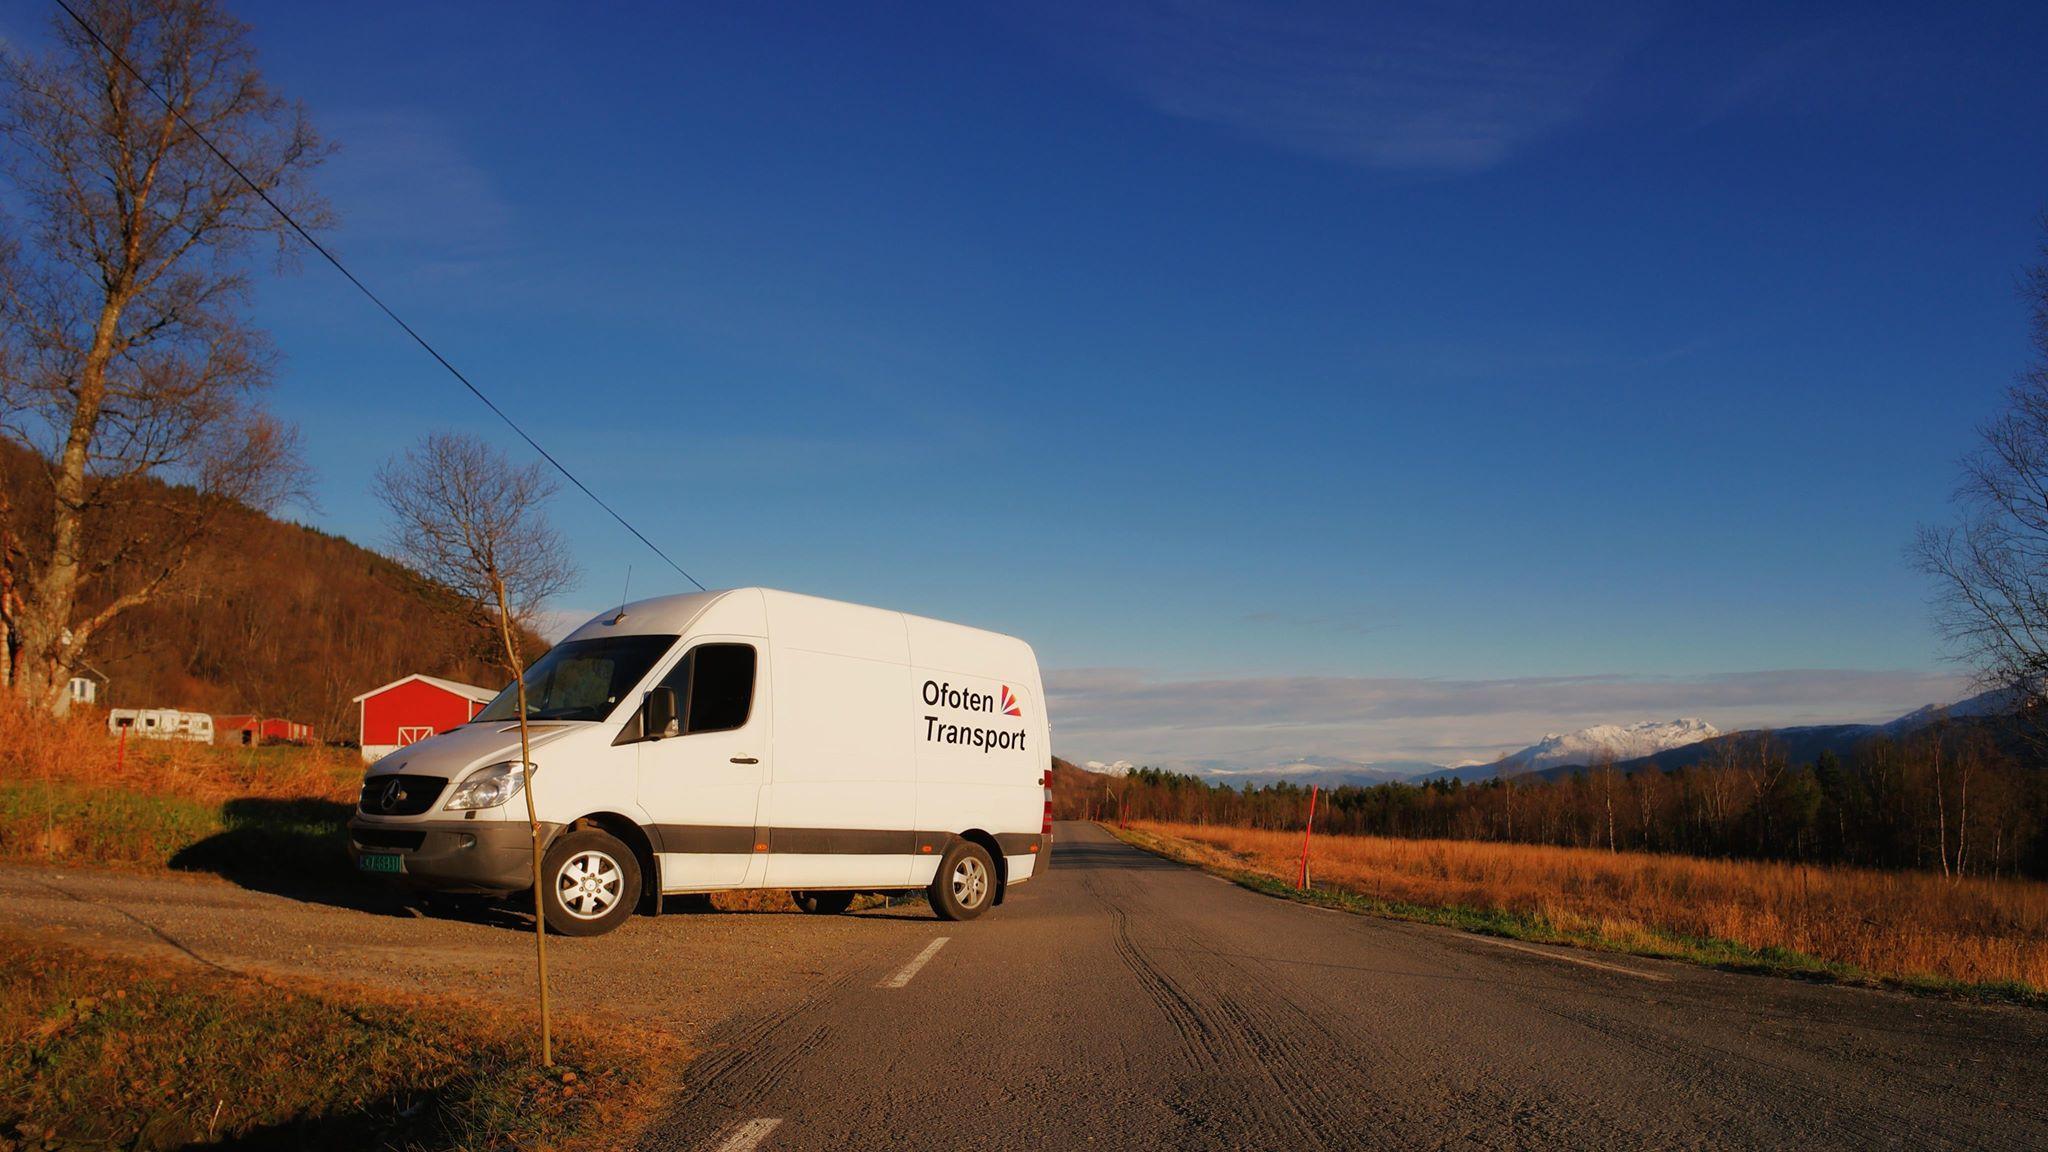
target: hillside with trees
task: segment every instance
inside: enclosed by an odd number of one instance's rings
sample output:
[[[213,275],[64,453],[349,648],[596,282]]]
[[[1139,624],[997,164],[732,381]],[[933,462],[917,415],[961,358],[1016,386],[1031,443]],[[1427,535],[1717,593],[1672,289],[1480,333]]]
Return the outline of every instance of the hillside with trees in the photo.
[[[109,680],[99,703],[125,707],[177,707],[210,712],[247,712],[311,722],[322,739],[353,739],[356,693],[416,671],[494,687],[507,678],[492,660],[496,638],[460,600],[393,561],[346,539],[238,506],[220,512],[220,530],[198,544],[178,574],[152,601],[121,614],[94,638],[84,660]],[[0,494],[17,519],[34,516],[49,490],[32,473],[39,463],[27,450],[0,442]],[[140,478],[126,504],[137,510],[194,498],[192,491]],[[536,656],[547,644],[530,636],[523,651]]]

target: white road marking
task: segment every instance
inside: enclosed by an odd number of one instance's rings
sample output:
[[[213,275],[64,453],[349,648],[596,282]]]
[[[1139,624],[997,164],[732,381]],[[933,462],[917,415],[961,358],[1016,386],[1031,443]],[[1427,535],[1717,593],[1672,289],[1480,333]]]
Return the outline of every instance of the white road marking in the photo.
[[[950,938],[940,937],[933,940],[924,950],[893,974],[876,985],[881,988],[903,988],[921,970]]]
[[[1607,963],[1482,935],[1468,935],[1467,938],[1506,948],[1552,959],[1631,976],[1656,982],[1669,982],[1670,977]]]
[[[725,1141],[717,1145],[713,1152],[751,1152],[761,1144],[783,1121],[778,1118],[756,1118],[737,1127]]]

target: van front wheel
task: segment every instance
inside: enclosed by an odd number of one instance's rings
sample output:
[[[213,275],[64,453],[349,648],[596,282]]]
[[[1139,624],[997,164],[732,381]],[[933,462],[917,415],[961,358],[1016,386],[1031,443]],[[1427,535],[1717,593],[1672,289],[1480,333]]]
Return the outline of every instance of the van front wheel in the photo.
[[[980,915],[993,901],[996,879],[993,861],[985,849],[971,841],[962,840],[955,843],[942,859],[939,869],[927,891],[929,901],[935,914],[942,920],[965,921]]]
[[[542,871],[544,916],[550,929],[567,936],[596,936],[615,929],[633,914],[641,893],[640,865],[632,852],[610,834],[594,828],[581,828],[557,839],[544,855]]]

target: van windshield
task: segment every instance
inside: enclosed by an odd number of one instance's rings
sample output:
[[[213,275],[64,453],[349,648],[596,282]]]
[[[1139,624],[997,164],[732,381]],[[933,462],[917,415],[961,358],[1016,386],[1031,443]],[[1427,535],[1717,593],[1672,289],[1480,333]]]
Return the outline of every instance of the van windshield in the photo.
[[[528,719],[572,721],[600,721],[606,719],[659,658],[676,642],[677,636],[631,635],[565,642],[554,647],[525,671]],[[506,687],[472,722],[508,721],[518,719],[517,684]]]

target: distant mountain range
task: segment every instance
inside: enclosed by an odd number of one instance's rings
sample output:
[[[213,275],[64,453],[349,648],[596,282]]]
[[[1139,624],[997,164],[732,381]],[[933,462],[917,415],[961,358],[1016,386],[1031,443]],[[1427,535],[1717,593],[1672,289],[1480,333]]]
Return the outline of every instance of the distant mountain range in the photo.
[[[1998,688],[1949,705],[1927,705],[1880,725],[1856,724],[1788,727],[1732,733],[1661,751],[1616,765],[1624,771],[1653,766],[1668,771],[1705,762],[1731,741],[1765,734],[1778,743],[1791,763],[1810,763],[1827,751],[1843,756],[1863,741],[1879,736],[1895,738],[1908,735],[1945,719],[1968,719],[2008,715],[2015,711],[2018,697],[2008,690]]]
[[[1709,722],[1695,718],[1681,718],[1669,721],[1645,721],[1627,725],[1600,724],[1566,734],[1550,734],[1534,744],[1489,763],[1421,772],[1420,779],[1449,778],[1472,780],[1594,764],[1609,759],[1617,763],[1632,761],[1718,737],[1723,734]]]
[[[1534,773],[1549,777],[1575,772],[1610,757],[1623,772],[1653,766],[1667,771],[1704,762],[1732,742],[1768,732],[1794,763],[1810,762],[1827,750],[1843,755],[1863,740],[1876,736],[1900,737],[1942,720],[2002,715],[2012,713],[2017,699],[2009,691],[1994,690],[1948,705],[1927,705],[1883,724],[1816,725],[1725,733],[1701,718],[1596,725],[1570,733],[1546,735],[1542,740],[1491,762],[1454,766],[1412,761],[1365,762],[1336,757],[1307,756],[1266,766],[1246,768],[1211,762],[1191,766],[1197,774],[1221,783],[1266,785],[1281,781],[1332,788],[1346,785],[1369,786],[1391,782],[1454,779],[1473,782],[1500,776]],[[1128,763],[1113,766],[1090,764],[1091,770],[1129,770]]]
[[[1416,779],[1441,770],[1441,766],[1421,761],[1362,762],[1333,757],[1310,757],[1258,768],[1209,767],[1202,774],[1212,780],[1229,783],[1241,787],[1247,783],[1265,785],[1285,780],[1301,786],[1314,785],[1331,788],[1347,785],[1368,785]]]

